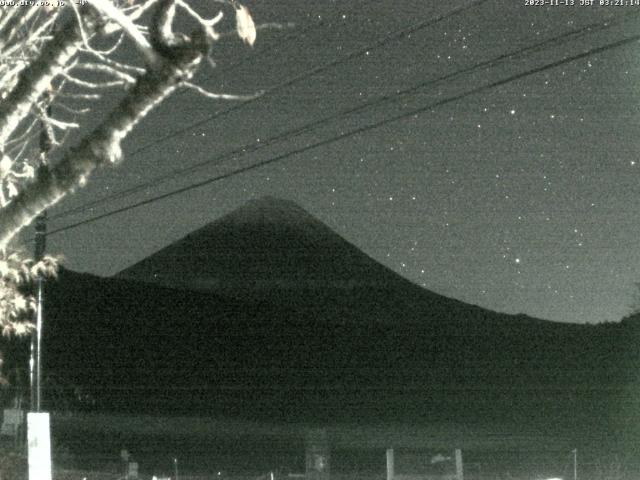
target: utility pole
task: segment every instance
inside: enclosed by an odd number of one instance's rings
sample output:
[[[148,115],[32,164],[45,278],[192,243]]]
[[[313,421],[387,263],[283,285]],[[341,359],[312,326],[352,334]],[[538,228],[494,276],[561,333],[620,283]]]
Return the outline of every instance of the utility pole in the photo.
[[[40,273],[36,281],[36,317],[35,321],[36,327],[32,334],[31,343],[30,370],[30,410],[33,412],[41,412],[41,348],[44,301],[44,278]],[[46,223],[47,217],[46,210],[35,219],[35,246],[34,259],[37,263],[43,259],[46,246]],[[41,126],[39,141],[40,165],[43,166],[48,162],[46,157],[52,146],[52,142],[47,127],[43,122]],[[49,104],[49,95],[45,93],[45,102],[48,104],[45,111],[48,117],[51,113],[51,108]]]
[[[42,330],[44,311],[44,277],[39,273],[36,283],[37,308],[35,321],[36,327],[31,339],[30,376],[30,411],[27,415],[28,480],[52,480],[50,417],[48,413],[41,411],[41,360]],[[35,247],[34,258],[36,262],[43,260],[46,245],[46,210],[36,218],[35,229]],[[45,167],[47,160],[47,153],[51,150],[52,142],[45,119],[41,123],[41,128],[39,142],[40,166]],[[45,107],[44,114],[45,118],[51,115],[50,95],[46,92],[43,100]]]
[[[42,327],[44,311],[44,277],[40,274],[37,279],[37,300],[35,340],[35,403],[32,411],[41,412],[41,386],[42,370],[41,366],[42,334]],[[35,262],[39,261],[43,258],[46,245],[46,222],[47,216],[45,212],[36,218],[35,233]]]
[[[395,475],[394,454],[394,449],[389,447],[386,451],[386,455],[387,475],[386,480],[394,480]]]

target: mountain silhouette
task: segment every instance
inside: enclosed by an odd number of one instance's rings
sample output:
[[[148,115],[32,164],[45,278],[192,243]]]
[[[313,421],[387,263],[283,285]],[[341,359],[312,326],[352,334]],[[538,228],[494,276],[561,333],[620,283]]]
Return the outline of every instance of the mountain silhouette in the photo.
[[[415,287],[365,254],[293,202],[272,197],[264,197],[252,201],[202,228],[195,231],[119,273],[118,277],[178,288],[213,292],[243,299],[270,296],[278,290],[295,292],[318,288],[341,289],[366,288],[385,289],[401,288],[410,289]]]
[[[291,202],[267,198],[250,203],[150,256],[111,279],[62,270],[58,280],[47,282],[44,367],[57,385],[80,385],[95,395],[99,408],[118,411],[193,413],[302,421],[348,419],[352,421],[399,420],[409,422],[507,419],[517,422],[543,421],[557,425],[589,425],[591,429],[635,413],[640,359],[635,346],[640,340],[638,323],[585,325],[551,322],[520,315],[501,314],[433,293],[409,282],[370,258]]]
[[[459,329],[472,318],[483,317],[485,310],[432,292],[409,281],[371,258],[293,202],[272,197],[264,197],[252,201],[166,247],[117,274],[115,278],[130,280],[176,289],[213,293],[221,297],[279,307],[285,305],[305,318],[363,322],[417,323],[423,326],[443,323],[450,328]],[[517,317],[518,323],[540,324],[540,320],[521,315]]]

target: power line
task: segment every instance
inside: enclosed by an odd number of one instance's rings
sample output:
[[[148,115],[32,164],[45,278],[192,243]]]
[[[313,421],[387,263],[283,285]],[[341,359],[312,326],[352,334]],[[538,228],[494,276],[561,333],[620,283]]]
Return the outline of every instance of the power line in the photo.
[[[392,32],[373,43],[357,49],[346,55],[322,65],[310,69],[265,90],[261,96],[258,96],[229,108],[213,114],[203,119],[182,128],[174,131],[146,145],[140,147],[129,154],[132,156],[137,154],[167,140],[174,138],[197,127],[247,106],[261,99],[266,95],[274,92],[350,60],[369,51],[383,46],[388,43],[431,26],[488,1],[489,0],[472,0],[469,4],[458,7],[447,13],[433,19],[419,22],[409,27]]]
[[[257,50],[253,50],[251,55],[245,56],[241,58],[233,63],[224,66],[220,71],[216,71],[216,74],[220,76],[226,74],[232,70],[254,59],[259,56],[263,56],[268,53],[279,45],[302,36],[309,31],[321,27],[330,17],[324,16],[317,23],[308,24],[304,27],[288,35],[276,44],[272,44],[258,51]],[[344,15],[345,11],[352,14],[368,3],[375,3],[375,1],[365,0],[361,0],[355,5],[350,5],[351,8],[342,11],[339,15]],[[175,96],[181,95],[190,91],[187,88],[176,92]],[[212,78],[213,74],[209,74],[203,79],[206,80]]]
[[[603,46],[593,48],[581,53],[512,75],[504,79],[489,83],[425,106],[420,107],[350,131],[279,155],[263,161],[238,169],[228,173],[209,178],[175,190],[120,208],[59,228],[48,233],[48,236],[75,228],[110,216],[156,202],[169,197],[208,185],[217,181],[254,170],[264,166],[278,162],[295,155],[323,146],[338,142],[346,138],[366,132],[400,120],[406,119],[436,108],[462,99],[468,96],[477,94],[559,66],[571,62],[636,42],[640,39],[640,34],[607,44]]]
[[[91,208],[115,199],[123,198],[147,188],[175,179],[176,176],[191,173],[206,166],[219,163],[236,155],[243,155],[266,147],[280,141],[286,140],[328,123],[333,120],[353,114],[367,108],[397,99],[401,96],[409,94],[421,89],[479,70],[492,67],[505,60],[511,59],[544,48],[551,44],[560,44],[596,30],[609,28],[613,25],[601,21],[539,42],[534,45],[503,54],[497,57],[449,74],[423,82],[403,90],[381,96],[353,107],[314,121],[268,138],[258,144],[254,143],[244,145],[210,159],[160,175],[150,180],[93,201],[65,211],[51,218],[56,219],[83,212]],[[638,13],[618,20],[626,21]]]
[[[419,22],[409,27],[395,31],[379,39],[375,42],[355,50],[344,56],[301,73],[266,90],[263,95],[251,99],[227,109],[213,114],[209,116],[170,133],[129,153],[128,156],[134,156],[150,148],[180,135],[228,114],[245,107],[262,98],[267,94],[272,93],[352,59],[369,51],[383,46],[392,41],[438,23],[488,1],[489,0],[473,0],[468,4],[457,8],[436,18]],[[95,204],[91,203],[61,213],[50,218],[52,219],[60,218],[83,210]],[[120,195],[130,193],[126,191],[107,196],[110,198],[119,198]],[[135,191],[146,187],[136,186]],[[100,202],[108,197],[103,197]]]

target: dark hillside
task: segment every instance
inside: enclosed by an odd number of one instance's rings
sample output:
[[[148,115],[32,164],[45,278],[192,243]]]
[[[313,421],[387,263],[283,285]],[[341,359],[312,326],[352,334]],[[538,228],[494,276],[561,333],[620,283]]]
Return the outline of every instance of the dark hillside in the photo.
[[[110,280],[63,270],[58,281],[48,282],[45,357],[46,371],[62,385],[79,385],[93,392],[100,410],[199,414],[285,420],[335,420],[428,422],[436,420],[490,421],[494,419],[515,421],[597,425],[623,421],[633,411],[638,372],[638,329],[633,322],[599,326],[556,323],[518,315],[501,314],[439,295],[416,286],[373,260],[293,203],[270,198],[254,201],[153,255]]]
[[[362,290],[353,302],[343,302],[338,292],[328,309],[324,296],[289,305],[265,301],[248,303],[195,292],[77,274],[63,270],[59,282],[49,282],[45,357],[47,370],[68,384],[80,384],[95,393],[99,409],[146,412],[206,414],[287,420],[338,419],[425,421],[459,419],[497,418],[529,421],[540,418],[570,422],[597,414],[599,421],[607,420],[611,403],[619,388],[633,378],[638,359],[628,354],[633,346],[624,342],[625,348],[612,348],[619,340],[620,327],[567,325],[499,314],[462,304],[456,309],[422,312],[423,322],[405,320],[404,312],[391,316],[400,306],[379,301],[373,314],[361,300],[372,293]],[[375,321],[379,314],[386,321]]]

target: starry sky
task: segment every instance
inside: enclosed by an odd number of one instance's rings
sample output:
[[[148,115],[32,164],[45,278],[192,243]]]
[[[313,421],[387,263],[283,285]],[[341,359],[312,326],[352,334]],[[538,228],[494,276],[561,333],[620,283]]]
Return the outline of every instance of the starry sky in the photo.
[[[230,35],[214,46],[215,69],[206,67],[196,81],[212,91],[235,93],[267,92],[260,99],[243,105],[205,99],[192,92],[179,92],[153,112],[124,143],[125,161],[119,167],[96,173],[88,185],[50,211],[50,231],[207,179],[274,158],[278,161],[142,206],[50,235],[48,251],[63,254],[67,267],[106,276],[117,272],[256,197],[272,195],[293,200],[379,262],[430,290],[491,309],[566,322],[616,321],[628,314],[638,298],[635,282],[640,281],[640,189],[638,185],[640,134],[640,42],[609,46],[638,34],[640,5],[527,5],[527,0],[444,1],[400,0],[316,0],[262,0],[246,2],[257,24],[279,22],[288,28],[261,30],[252,49]],[[297,135],[286,134],[313,121],[318,125]],[[117,193],[143,183],[149,184],[126,196]],[[211,11],[211,3],[193,3],[202,12]],[[114,103],[107,96],[95,111]],[[82,206],[106,197],[91,208]]]

